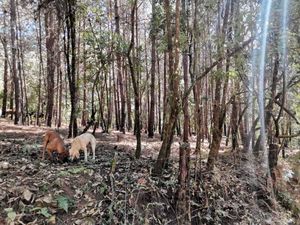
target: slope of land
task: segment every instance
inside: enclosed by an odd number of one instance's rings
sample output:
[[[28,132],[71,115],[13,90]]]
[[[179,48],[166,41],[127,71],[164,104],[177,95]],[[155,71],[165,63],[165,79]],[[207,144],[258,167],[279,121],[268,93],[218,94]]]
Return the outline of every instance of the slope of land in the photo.
[[[133,159],[135,139],[131,132],[125,135],[117,132],[109,134],[96,133],[97,145],[95,162],[84,163],[82,159],[78,162],[54,163],[48,160],[40,161],[42,136],[47,128],[43,128],[31,126],[15,126],[1,119],[0,132],[0,224],[127,224],[178,224],[179,216],[176,212],[176,191],[178,164],[178,139],[173,146],[172,160],[168,169],[160,179],[151,176],[151,170],[161,143],[158,137],[150,140],[143,136],[143,157],[139,160]],[[224,147],[213,175],[205,171],[204,160],[200,163],[196,156],[192,155],[191,170],[190,198],[191,216],[192,224],[296,224],[297,220],[292,217],[293,209],[286,210],[274,201],[271,194],[266,188],[268,181],[264,179],[261,171],[256,169],[250,159],[231,156]],[[289,186],[294,194],[298,184],[295,182]],[[207,155],[207,146],[203,145],[202,157]],[[66,138],[66,130],[60,130],[61,134]],[[65,139],[66,144],[72,140]],[[195,167],[196,160],[199,166]]]

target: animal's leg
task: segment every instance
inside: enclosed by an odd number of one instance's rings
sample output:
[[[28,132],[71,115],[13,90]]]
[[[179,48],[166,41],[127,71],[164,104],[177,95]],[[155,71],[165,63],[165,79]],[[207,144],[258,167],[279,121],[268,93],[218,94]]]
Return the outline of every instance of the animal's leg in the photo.
[[[87,158],[88,152],[87,151],[87,147],[85,146],[86,147],[82,148],[84,152],[84,156],[85,162],[87,162]]]
[[[50,160],[52,161],[53,159],[52,152],[48,149],[47,148],[48,155]]]
[[[88,145],[88,143],[85,148],[87,149],[87,157],[89,157],[90,151]]]
[[[47,143],[47,141],[44,141],[42,152],[42,160],[46,159],[45,158],[45,154]]]
[[[93,138],[91,141],[91,146],[93,154],[93,160],[95,160],[95,150],[96,144],[96,140]]]
[[[42,160],[46,159],[45,158],[45,149],[43,147],[42,154]]]

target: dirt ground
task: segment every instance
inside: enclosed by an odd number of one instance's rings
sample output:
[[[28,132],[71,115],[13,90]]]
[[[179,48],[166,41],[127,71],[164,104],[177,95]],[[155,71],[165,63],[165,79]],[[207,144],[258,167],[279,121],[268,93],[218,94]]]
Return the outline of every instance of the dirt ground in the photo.
[[[0,119],[0,224],[84,224],[88,225],[101,224],[177,224],[180,216],[176,212],[176,201],[178,161],[178,154],[179,138],[175,138],[172,150],[172,159],[169,167],[161,179],[151,176],[151,171],[159,150],[161,143],[158,136],[153,139],[148,139],[144,133],[142,141],[142,158],[138,160],[134,159],[135,138],[132,133],[122,134],[118,132],[107,134],[96,132],[97,145],[96,150],[96,162],[83,163],[83,154],[78,162],[57,163],[47,160],[41,161],[41,152],[42,136],[48,128],[31,126],[16,126],[4,119]],[[263,173],[255,168],[250,159],[234,158],[223,146],[217,166],[213,175],[207,172],[204,165],[205,159],[200,161],[196,155],[192,155],[191,168],[190,196],[191,218],[192,224],[297,224],[296,219],[292,217],[292,212],[286,210],[272,200],[272,194],[265,187],[268,181],[264,179]],[[71,140],[67,138],[67,130],[62,128],[59,132],[64,140],[65,144],[69,144]],[[202,158],[208,154],[207,143],[203,143]],[[191,147],[195,147],[195,138],[191,138]]]

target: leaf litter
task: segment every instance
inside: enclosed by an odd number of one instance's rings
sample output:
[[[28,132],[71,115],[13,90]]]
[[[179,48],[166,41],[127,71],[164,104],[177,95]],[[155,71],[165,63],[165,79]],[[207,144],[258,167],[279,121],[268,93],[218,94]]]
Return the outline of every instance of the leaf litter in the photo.
[[[170,165],[160,180],[150,175],[159,147],[159,140],[155,141],[143,139],[144,155],[140,160],[136,160],[132,157],[135,142],[133,134],[128,134],[119,140],[120,133],[105,134],[97,133],[96,162],[84,163],[82,159],[78,162],[58,163],[40,160],[42,137],[43,130],[25,135],[15,134],[11,126],[11,132],[1,132],[0,141],[0,224],[84,224],[89,225],[102,224],[178,224],[178,216],[176,212],[176,200],[178,163],[176,145]],[[199,169],[194,168],[196,158],[192,155],[191,170],[190,194],[191,224],[293,224],[290,213],[277,206],[276,211],[269,207],[267,200],[259,196],[268,196],[267,191],[262,188],[264,180],[260,180],[243,167],[243,162],[237,165],[225,154],[220,156],[218,164],[213,176],[206,171],[204,165]]]

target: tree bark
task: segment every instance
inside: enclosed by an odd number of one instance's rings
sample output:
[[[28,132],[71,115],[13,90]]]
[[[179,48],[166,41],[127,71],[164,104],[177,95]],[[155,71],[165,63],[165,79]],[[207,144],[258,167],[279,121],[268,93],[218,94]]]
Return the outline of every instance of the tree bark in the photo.
[[[134,46],[134,36],[135,38],[134,32],[134,28],[135,12],[137,5],[137,0],[134,0],[132,6],[130,18],[131,18],[131,39],[129,47],[127,52],[127,56],[129,65],[130,72],[132,80],[133,87],[134,93],[135,116],[135,122],[134,120],[135,126],[135,133],[137,141],[136,151],[135,152],[135,156],[137,159],[140,158],[141,152],[141,142],[140,113],[140,107],[139,86],[139,80],[137,76],[136,75],[134,65],[132,59],[131,52]]]
[[[16,9],[17,17],[17,26],[16,39],[18,48],[17,49],[18,68],[20,84],[21,97],[20,100],[21,116],[21,120],[22,124],[25,124],[26,120],[26,114],[28,117],[28,122],[29,124],[28,106],[27,91],[25,75],[24,62],[24,51],[22,43],[22,31],[20,21],[20,16],[19,9],[18,4],[19,6],[18,0],[16,0],[16,5],[17,5]]]
[[[121,59],[120,46],[117,50],[116,54],[117,66],[117,72],[118,82],[120,94],[121,106],[121,110],[120,125],[119,130],[124,133],[125,133],[125,122],[126,118],[125,109],[125,99],[123,83],[122,68],[121,63]],[[116,28],[115,30],[116,34],[120,37],[120,19],[119,12],[118,8],[119,8],[118,4],[118,0],[115,0],[115,6],[114,4],[115,12],[115,23]]]
[[[179,172],[178,183],[179,185],[177,195],[177,211],[180,216],[179,220],[181,225],[187,225],[191,224],[190,206],[189,195],[188,188],[189,190],[189,181],[190,167],[189,169],[190,161],[190,147],[188,138],[189,136],[189,119],[188,102],[188,98],[185,98],[183,103],[184,124],[183,129],[184,127],[183,134],[183,142],[180,147],[179,168]],[[187,91],[188,87],[188,45],[183,50],[183,56],[182,58],[184,86],[184,91]],[[182,32],[188,36],[188,29],[187,10],[186,5],[188,1],[182,0],[182,5],[181,16],[182,20],[181,24],[182,28]],[[176,14],[179,14],[179,0],[176,0]]]
[[[76,19],[75,21],[76,15],[76,0],[67,0],[67,6],[66,4],[67,12],[66,18],[67,40],[65,52],[67,64],[67,73],[68,77],[70,94],[71,102],[71,112],[69,126],[69,132],[68,137],[76,137],[77,135],[77,97],[76,66]],[[70,56],[71,54],[71,58],[70,60]]]
[[[164,0],[164,6],[166,14],[167,43],[168,47],[169,63],[169,97],[168,95],[169,100],[170,110],[169,115],[166,115],[166,124],[164,125],[163,140],[161,148],[156,162],[153,171],[153,175],[161,176],[162,172],[165,167],[170,155],[170,151],[174,132],[178,116],[179,111],[179,107],[178,103],[179,99],[179,74],[178,70],[179,56],[179,33],[180,27],[179,18],[180,14],[179,5],[179,0],[176,1],[175,32],[175,41],[174,46],[175,52],[173,55],[173,46],[171,25],[170,0]]]
[[[162,134],[162,128],[161,121],[162,123],[161,112],[161,81],[160,66],[158,52],[157,54],[157,64],[158,72],[157,70],[158,76],[158,94],[157,105],[158,111],[157,109],[158,113],[158,126],[159,134]]]
[[[11,65],[12,75],[14,86],[14,92],[15,110],[14,108],[15,113],[14,124],[18,124],[19,123],[20,111],[20,90],[19,79],[20,79],[17,74],[16,59],[17,46],[16,45],[16,4],[15,0],[10,0],[10,10],[11,10],[10,14],[11,18],[10,17],[11,35],[11,53],[12,51],[11,60]]]
[[[84,40],[83,43],[83,79],[83,103],[82,101],[83,106],[81,118],[81,124],[82,126],[86,126],[87,124],[88,115],[87,102],[87,85],[86,68],[86,60],[87,56],[86,51],[86,44]],[[85,20],[84,19],[83,26],[84,31],[86,26]]]
[[[3,91],[2,108],[2,112],[1,117],[5,117],[6,115],[7,104],[8,90],[8,55],[6,31],[7,26],[6,21],[6,11],[4,11],[4,16],[3,20],[4,30],[3,38],[1,38],[2,46],[3,44],[4,56],[4,60],[3,79]]]
[[[148,136],[149,138],[153,138],[154,136],[154,122],[155,102],[155,75],[156,55],[156,12],[155,0],[152,0],[152,25],[151,23],[152,28],[150,33],[151,37],[151,74],[150,93],[150,107],[149,111],[148,130]]]
[[[131,86],[129,80],[127,68],[126,69],[124,65],[125,77],[126,94],[127,111],[128,124],[127,129],[129,132],[132,128],[132,120],[131,116],[132,112],[131,107]]]
[[[215,78],[215,94],[213,102],[213,114],[212,121],[213,119],[212,128],[212,141],[207,163],[208,170],[213,170],[218,154],[221,141],[222,137],[222,130],[225,110],[224,105],[224,100],[221,102],[222,72],[223,65],[219,61],[217,68],[218,73]],[[224,46],[228,19],[229,15],[229,11],[230,1],[227,1],[226,4],[222,30],[221,27],[220,15],[219,14],[218,28],[219,39],[218,50],[218,56],[221,58],[224,53],[223,44]],[[221,12],[221,5],[219,1],[219,13]],[[225,89],[227,87],[224,87],[224,91]],[[225,96],[222,97],[225,98]]]
[[[46,125],[50,127],[51,127],[52,123],[53,112],[54,102],[54,81],[55,65],[54,61],[55,53],[55,40],[54,19],[54,9],[52,5],[50,3],[47,8],[45,14],[45,21],[46,39],[47,61],[47,101],[46,112],[47,116]]]
[[[39,118],[41,107],[41,93],[42,77],[44,73],[43,61],[42,48],[42,38],[41,17],[41,13],[39,10],[38,15],[38,36],[37,34],[38,38],[39,54],[39,67],[38,84],[38,101],[36,113],[36,125],[40,126],[40,116]]]

